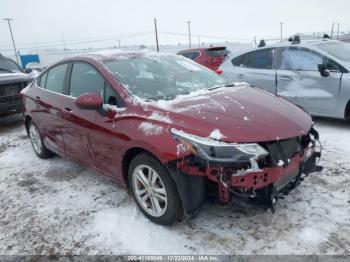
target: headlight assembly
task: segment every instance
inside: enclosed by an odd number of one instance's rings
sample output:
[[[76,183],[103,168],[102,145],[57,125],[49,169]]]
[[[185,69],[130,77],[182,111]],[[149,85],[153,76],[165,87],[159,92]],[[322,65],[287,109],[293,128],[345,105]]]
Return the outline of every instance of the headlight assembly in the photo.
[[[249,162],[252,158],[257,159],[261,158],[268,155],[268,152],[264,148],[259,145],[255,143],[230,143],[218,141],[210,138],[201,137],[196,135],[186,133],[182,131],[172,128],[170,131],[174,138],[184,145],[187,150],[191,153],[205,160],[219,162]]]

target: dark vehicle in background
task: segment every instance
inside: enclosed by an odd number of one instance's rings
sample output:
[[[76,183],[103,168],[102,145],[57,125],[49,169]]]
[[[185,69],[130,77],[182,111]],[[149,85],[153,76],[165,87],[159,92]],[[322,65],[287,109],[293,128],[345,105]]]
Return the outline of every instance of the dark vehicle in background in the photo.
[[[17,63],[10,59],[5,57],[0,54],[0,118],[8,115],[15,114],[21,112],[21,103],[19,95],[21,90],[33,80],[33,75],[26,74],[32,72],[29,70],[23,71],[21,67]]]
[[[200,48],[199,48],[183,50],[176,54],[181,55],[195,61],[196,62],[213,70],[217,70],[220,65],[224,62],[226,58],[230,53],[230,51],[225,47],[224,46],[220,47]]]

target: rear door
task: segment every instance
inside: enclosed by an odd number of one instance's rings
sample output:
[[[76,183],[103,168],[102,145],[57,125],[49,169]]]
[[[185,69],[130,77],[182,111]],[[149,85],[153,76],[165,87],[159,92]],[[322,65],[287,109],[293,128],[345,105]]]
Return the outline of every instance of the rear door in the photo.
[[[51,150],[62,152],[64,151],[64,143],[62,129],[63,116],[62,105],[65,82],[66,81],[68,64],[64,63],[56,66],[47,71],[35,84],[40,87],[34,95],[35,105],[36,103],[36,109],[32,112],[34,120],[43,134],[45,143]]]
[[[335,111],[340,89],[340,80],[342,75],[337,64],[333,61],[312,50],[302,47],[293,46],[279,49],[279,58],[277,76],[277,93],[281,96],[301,106],[311,113],[317,115],[327,115],[332,116],[334,111]],[[329,71],[329,77],[321,76],[321,75],[318,69],[318,64],[324,64]]]
[[[224,76],[228,78],[233,81],[246,82],[250,84],[274,93],[276,92],[276,80],[275,57],[275,48],[266,48],[247,53],[234,58],[231,61],[231,66],[229,61],[225,62],[225,65],[222,67]]]

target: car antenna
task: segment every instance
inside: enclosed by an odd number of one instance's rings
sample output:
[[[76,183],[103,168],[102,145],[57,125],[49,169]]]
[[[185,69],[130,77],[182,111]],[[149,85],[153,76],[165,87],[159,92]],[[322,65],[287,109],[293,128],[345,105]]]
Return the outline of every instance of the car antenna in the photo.
[[[296,35],[293,40],[292,43],[293,44],[300,44],[301,41],[300,36]]]
[[[266,46],[265,40],[263,39],[261,40],[260,41],[258,47],[262,47]]]

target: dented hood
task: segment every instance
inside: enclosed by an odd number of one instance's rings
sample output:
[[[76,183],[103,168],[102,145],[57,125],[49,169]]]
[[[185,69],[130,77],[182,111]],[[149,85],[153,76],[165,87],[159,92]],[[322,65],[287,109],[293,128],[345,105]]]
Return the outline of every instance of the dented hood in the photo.
[[[174,127],[189,133],[205,137],[209,137],[214,130],[218,129],[223,136],[219,140],[230,142],[253,142],[270,141],[289,138],[299,136],[308,133],[312,125],[312,119],[306,112],[286,100],[266,91],[245,85],[221,88],[196,95],[185,96],[179,97],[165,106],[168,114],[172,121]],[[164,109],[164,103],[158,107]]]

